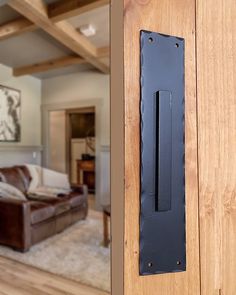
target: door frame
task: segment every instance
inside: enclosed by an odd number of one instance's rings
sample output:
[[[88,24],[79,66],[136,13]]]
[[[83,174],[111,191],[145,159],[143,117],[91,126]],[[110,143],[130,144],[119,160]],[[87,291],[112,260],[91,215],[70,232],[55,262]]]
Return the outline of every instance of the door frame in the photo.
[[[91,112],[95,114],[95,120],[96,120],[96,111],[95,107],[82,107],[84,108],[67,109],[65,110],[66,122],[66,148],[65,146],[66,154],[66,171],[69,176],[70,182],[72,178],[72,169],[71,162],[72,158],[71,151],[71,131],[70,116],[71,114],[80,113],[86,113]],[[95,141],[96,139],[96,132],[95,134]],[[96,126],[95,127],[95,133],[96,131]],[[96,125],[96,121],[95,121],[95,125]]]
[[[42,141],[43,145],[42,160],[42,164],[44,167],[48,167],[50,160],[50,152],[49,154],[50,146],[50,122],[49,120],[50,112],[55,111],[69,110],[74,109],[94,107],[95,109],[95,117],[96,139],[96,173],[96,194],[95,192],[96,200],[96,208],[101,209],[100,203],[101,199],[100,188],[101,178],[100,174],[101,168],[101,137],[102,129],[101,131],[102,124],[101,124],[103,100],[102,98],[92,98],[90,99],[81,99],[77,101],[69,101],[65,103],[60,103],[46,104],[42,105]],[[66,154],[65,157],[66,160]]]
[[[125,161],[124,116],[124,34],[124,0],[111,0],[110,11],[110,65],[111,69],[110,80],[110,123],[111,127],[110,131],[111,153],[110,157],[111,161],[110,177],[111,181],[111,234],[112,238],[111,249],[111,295],[124,295],[124,267],[125,263],[124,259],[125,235],[125,184],[124,180],[125,174]]]

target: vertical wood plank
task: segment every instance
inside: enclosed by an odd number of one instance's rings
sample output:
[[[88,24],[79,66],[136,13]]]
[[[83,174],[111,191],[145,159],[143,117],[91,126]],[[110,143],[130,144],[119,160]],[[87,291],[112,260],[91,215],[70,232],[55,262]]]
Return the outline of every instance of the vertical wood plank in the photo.
[[[169,295],[200,295],[199,267],[199,245],[198,222],[198,186],[197,163],[197,139],[196,116],[196,83],[195,50],[195,0],[124,0],[124,77],[125,131],[125,220],[124,279],[124,295],[148,295],[152,294]],[[140,191],[140,137],[139,130],[140,122],[139,107],[140,101],[139,66],[140,53],[139,46],[139,34],[141,29],[144,29],[184,37],[186,41],[186,151],[186,189],[187,217],[186,221],[187,227],[187,271],[182,273],[147,276],[143,277],[139,276],[139,213]]]
[[[200,233],[201,261],[202,295],[236,295],[236,282],[235,278],[236,268],[236,259],[235,255],[236,245],[236,149],[236,37],[235,33],[236,23],[236,0],[197,0],[197,79],[198,105],[199,155],[200,213]]]
[[[124,3],[120,0],[111,0],[110,14],[111,34],[110,38],[111,40],[111,76],[110,74],[111,82],[111,102],[110,106],[111,122],[111,253],[112,285],[112,295],[124,295],[124,213],[124,132],[124,59],[123,50],[124,46],[123,33],[123,17]]]

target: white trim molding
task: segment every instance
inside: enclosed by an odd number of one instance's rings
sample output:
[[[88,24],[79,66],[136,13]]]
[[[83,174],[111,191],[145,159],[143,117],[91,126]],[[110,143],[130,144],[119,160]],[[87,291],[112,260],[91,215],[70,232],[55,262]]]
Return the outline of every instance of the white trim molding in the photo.
[[[110,145],[101,145],[101,149],[99,149],[103,152],[110,152]]]
[[[111,200],[110,183],[110,146],[108,145],[102,145],[100,149],[100,156],[101,162],[100,167],[100,171],[98,175],[97,189],[99,193],[100,197],[100,205],[102,206],[106,206],[111,204]]]
[[[14,145],[8,145],[2,144],[4,145],[0,145],[0,152],[11,152],[9,151],[14,152],[42,152],[43,150],[43,146],[32,146],[16,145],[18,144]]]
[[[7,167],[15,165],[33,164],[37,165],[41,165],[42,163],[42,155],[43,147],[41,146],[35,146],[13,145],[7,145],[3,144],[1,145],[0,146],[0,167]]]

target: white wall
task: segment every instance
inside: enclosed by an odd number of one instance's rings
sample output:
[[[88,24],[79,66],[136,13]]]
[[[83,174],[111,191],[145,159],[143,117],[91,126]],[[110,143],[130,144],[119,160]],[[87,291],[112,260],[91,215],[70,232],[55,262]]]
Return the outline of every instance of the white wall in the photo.
[[[12,147],[2,148],[0,146],[0,167],[7,167],[11,166],[18,165],[30,164],[41,165],[42,159],[41,155],[42,153],[42,148],[40,147],[31,146],[27,147],[26,146],[22,147],[18,146],[14,147],[15,146],[10,146]]]
[[[56,77],[44,80],[43,79],[42,86],[42,104],[57,104],[69,102],[74,102],[78,100],[89,100],[97,98],[101,98],[103,102],[101,112],[101,145],[109,145],[110,141],[110,102],[109,79],[109,75],[105,75],[94,71],[87,71],[79,73]]]
[[[21,142],[17,143],[0,143],[0,166],[10,165],[19,163],[20,164],[26,161],[33,163],[39,163],[41,157],[40,153],[41,141],[41,81],[33,77],[28,76],[20,77],[13,77],[11,68],[5,66],[0,64],[0,85],[6,86],[17,89],[21,91]]]
[[[110,194],[110,181],[109,177],[110,171],[109,165],[110,161],[109,149],[110,141],[110,100],[109,79],[109,75],[105,75],[94,71],[87,71],[48,79],[42,81],[42,103],[45,111],[43,116],[45,124],[44,125],[44,132],[48,128],[47,117],[48,110],[62,110],[63,105],[70,105],[69,108],[87,107],[96,105],[96,166],[96,198],[97,208],[109,202]],[[106,147],[107,153],[101,159],[103,147]],[[46,164],[49,160],[44,153],[44,161]],[[47,136],[43,140],[49,145]],[[99,124],[99,131],[97,127]],[[77,103],[82,105],[77,105]]]

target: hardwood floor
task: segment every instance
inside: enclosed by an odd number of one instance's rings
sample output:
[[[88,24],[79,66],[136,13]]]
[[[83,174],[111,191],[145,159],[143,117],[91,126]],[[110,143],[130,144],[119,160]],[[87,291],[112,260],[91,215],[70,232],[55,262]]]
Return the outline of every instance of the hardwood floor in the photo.
[[[110,294],[91,287],[83,285],[67,279],[39,270],[33,267],[27,266],[9,259],[4,258],[0,256],[0,295],[106,295]]]

